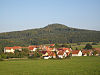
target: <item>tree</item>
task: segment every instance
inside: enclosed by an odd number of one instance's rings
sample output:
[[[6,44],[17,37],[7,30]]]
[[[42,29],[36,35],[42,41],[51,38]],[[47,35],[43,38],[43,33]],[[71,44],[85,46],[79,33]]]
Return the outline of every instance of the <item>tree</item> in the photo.
[[[8,59],[9,58],[14,58],[15,56],[15,54],[13,53],[6,53]]]
[[[78,50],[77,46],[75,50]]]
[[[80,41],[79,43],[78,41],[77,45],[81,45]]]
[[[3,61],[3,59],[0,54],[0,61]]]
[[[95,51],[93,51],[93,55],[96,55],[98,53],[95,49]]]
[[[60,47],[59,44],[56,43],[55,46],[55,48],[59,48]]]
[[[36,58],[41,56],[38,51],[34,51],[33,57]]]
[[[68,47],[68,45],[66,44],[62,44],[61,47],[69,48]]]
[[[3,53],[2,55],[1,53],[1,58],[6,59],[7,57],[7,55]]]
[[[21,52],[21,54],[22,52],[24,56],[28,56],[29,52],[30,51],[26,48],[23,48]]]
[[[97,43],[95,42],[93,42],[92,45],[97,45]]]
[[[88,45],[87,43],[84,49],[92,49],[92,45],[88,43]]]

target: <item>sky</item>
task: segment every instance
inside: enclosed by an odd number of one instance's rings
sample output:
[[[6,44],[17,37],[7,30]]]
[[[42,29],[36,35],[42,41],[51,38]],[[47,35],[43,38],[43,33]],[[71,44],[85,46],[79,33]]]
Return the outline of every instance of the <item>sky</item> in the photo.
[[[100,31],[100,0],[0,0],[0,33],[3,32],[17,31],[22,30],[38,28],[44,27],[48,25],[49,24],[58,23],[63,24],[70,27],[84,29],[95,30]]]

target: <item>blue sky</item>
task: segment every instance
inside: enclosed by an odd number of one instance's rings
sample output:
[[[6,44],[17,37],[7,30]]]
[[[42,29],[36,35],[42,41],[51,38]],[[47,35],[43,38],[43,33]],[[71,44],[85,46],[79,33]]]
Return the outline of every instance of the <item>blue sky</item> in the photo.
[[[37,28],[44,27],[49,24],[56,23],[64,24],[70,27],[72,27],[84,29],[95,30],[99,30],[100,32],[100,0],[0,0],[0,32],[16,31],[28,29],[32,29]]]

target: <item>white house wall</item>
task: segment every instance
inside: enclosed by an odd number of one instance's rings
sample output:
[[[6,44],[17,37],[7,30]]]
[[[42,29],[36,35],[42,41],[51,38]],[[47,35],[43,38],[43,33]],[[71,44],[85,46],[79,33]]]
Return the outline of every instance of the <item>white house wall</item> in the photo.
[[[5,50],[5,52],[9,53],[11,53],[9,52],[14,53],[15,50],[11,49],[12,50]]]
[[[63,58],[63,55],[58,55],[59,58]]]
[[[78,56],[78,54],[72,54],[72,56]]]
[[[82,52],[80,51],[79,50],[78,56],[82,56]]]

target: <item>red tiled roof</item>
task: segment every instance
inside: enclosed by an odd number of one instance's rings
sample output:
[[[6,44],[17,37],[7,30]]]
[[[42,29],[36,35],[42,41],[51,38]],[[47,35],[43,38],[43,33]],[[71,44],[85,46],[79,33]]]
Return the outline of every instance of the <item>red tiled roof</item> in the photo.
[[[64,51],[69,50],[70,52],[70,48],[60,48],[57,50],[63,50]]]
[[[57,55],[53,52],[49,51],[47,52],[48,54],[48,56],[55,56]]]
[[[27,47],[32,47],[37,48],[39,46],[35,45],[32,45]]]
[[[69,48],[62,48],[62,50],[65,50],[63,51],[68,50],[69,50]]]
[[[11,47],[5,47],[6,50],[11,50],[13,48]]]
[[[94,50],[96,50],[99,54],[100,52],[100,48],[94,48]]]
[[[50,51],[54,49],[52,48],[50,48],[47,46],[45,47],[46,51]]]
[[[32,49],[39,47],[36,45],[32,45],[34,46],[29,46],[28,49],[30,50],[34,50]]]
[[[90,53],[90,50],[82,50],[82,52],[83,54]]]
[[[33,50],[35,48],[33,47],[29,47],[29,50]]]
[[[23,48],[19,46],[15,46],[13,47],[5,47],[6,51],[8,48],[8,50],[15,49],[13,50],[17,49],[19,49]]]
[[[79,52],[79,50],[72,50],[72,54],[78,54]]]
[[[58,53],[58,55],[63,55],[64,53],[64,51],[60,50]]]
[[[50,44],[50,46],[55,46],[55,44]]]

